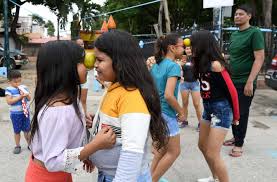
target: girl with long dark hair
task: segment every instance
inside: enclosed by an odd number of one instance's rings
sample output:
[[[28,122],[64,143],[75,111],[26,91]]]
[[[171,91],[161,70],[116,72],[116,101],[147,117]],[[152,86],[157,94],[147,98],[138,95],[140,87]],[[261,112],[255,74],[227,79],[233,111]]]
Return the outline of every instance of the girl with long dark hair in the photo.
[[[98,178],[98,182],[133,182],[137,181],[140,182],[151,181],[151,176],[149,166],[149,158],[147,157],[150,153],[151,144],[148,146],[149,132],[157,148],[159,149],[165,146],[167,142],[167,127],[161,115],[161,110],[159,96],[154,84],[153,80],[146,66],[143,55],[136,40],[128,33],[116,30],[103,33],[95,42],[95,52],[96,60],[95,67],[98,74],[98,78],[103,81],[111,82],[111,86],[107,89],[107,93],[104,96],[98,111],[94,116],[92,132],[94,136],[102,127],[110,126],[116,134],[116,144],[112,149],[106,150],[102,150],[93,154],[90,158],[99,170]]]
[[[238,96],[236,90],[228,72],[228,65],[225,61],[220,51],[217,43],[213,35],[208,31],[204,30],[192,34],[191,38],[192,54],[194,65],[195,75],[200,81],[201,94],[203,101],[204,110],[200,126],[199,141],[198,145],[205,158],[212,173],[213,177],[198,179],[198,182],[211,182],[216,181],[225,182],[229,181],[227,169],[220,154],[221,148],[226,135],[232,123],[238,124],[239,116],[239,111]]]
[[[72,178],[71,173],[76,171],[76,167],[79,162],[85,160],[90,155],[98,150],[111,147],[115,141],[115,135],[110,128],[106,128],[100,131],[93,141],[82,147],[85,137],[85,119],[80,100],[80,84],[85,83],[86,73],[86,69],[83,63],[84,57],[84,49],[79,46],[75,43],[71,41],[55,41],[44,44],[40,49],[38,55],[36,68],[37,74],[37,80],[34,99],[35,105],[35,111],[31,125],[31,143],[30,147],[33,154],[26,172],[25,181],[28,182],[35,181],[44,182],[48,181],[59,182],[71,182]]]
[[[178,35],[174,34],[169,34],[169,35],[160,37],[157,41],[156,46],[156,52],[155,56],[156,62],[151,68],[150,71],[155,81],[155,84],[158,89],[160,98],[162,111],[162,115],[167,124],[169,131],[167,136],[169,140],[168,144],[164,148],[155,150],[154,157],[151,168],[152,176],[154,182],[157,182],[161,177],[170,167],[178,157],[180,153],[180,138],[178,122],[177,120],[181,121],[185,121],[185,116],[184,111],[177,101],[177,97],[179,81],[181,76],[181,69],[179,65],[175,61],[175,60],[182,57],[184,50],[183,40]]]

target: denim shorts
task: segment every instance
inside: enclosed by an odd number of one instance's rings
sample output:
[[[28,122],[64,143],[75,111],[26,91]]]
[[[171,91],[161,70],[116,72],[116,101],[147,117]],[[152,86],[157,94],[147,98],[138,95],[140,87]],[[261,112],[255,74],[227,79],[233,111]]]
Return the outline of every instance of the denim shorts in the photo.
[[[151,174],[150,169],[148,169],[140,175],[137,180],[137,182],[152,182],[152,178]],[[98,176],[98,181],[96,182],[112,182],[114,178],[114,176],[109,175],[105,175],[103,172],[99,171]]]
[[[233,120],[233,114],[232,109],[228,101],[229,100],[221,100],[223,101],[204,102],[203,101],[204,110],[203,115],[202,117],[204,122],[209,122],[213,128],[218,128],[229,129]]]
[[[176,117],[171,117],[166,114],[162,113],[162,116],[163,118],[166,122],[169,132],[169,136],[171,137],[175,136],[179,134],[179,129],[178,122]]]
[[[10,114],[10,116],[13,126],[14,132],[15,134],[19,134],[21,131],[25,132],[29,132],[30,130],[30,118],[25,116],[23,113],[19,113],[21,114]]]
[[[184,82],[180,84],[180,91],[200,91],[200,86],[199,81],[192,82],[188,82],[184,81]]]

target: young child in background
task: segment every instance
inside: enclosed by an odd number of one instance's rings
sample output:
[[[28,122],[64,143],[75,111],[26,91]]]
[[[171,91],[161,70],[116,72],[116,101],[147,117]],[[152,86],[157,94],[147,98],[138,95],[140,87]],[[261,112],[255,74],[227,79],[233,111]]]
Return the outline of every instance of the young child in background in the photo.
[[[21,74],[19,71],[15,70],[11,70],[8,75],[8,79],[10,86],[6,88],[5,92],[6,98],[7,103],[10,105],[10,116],[13,126],[15,143],[16,145],[13,151],[14,154],[19,154],[21,151],[20,139],[21,137],[21,131],[25,132],[24,133],[24,136],[27,143],[29,146],[29,141],[30,121],[30,117],[29,110],[28,101],[30,101],[31,97],[27,87],[25,85],[21,85],[22,79]]]

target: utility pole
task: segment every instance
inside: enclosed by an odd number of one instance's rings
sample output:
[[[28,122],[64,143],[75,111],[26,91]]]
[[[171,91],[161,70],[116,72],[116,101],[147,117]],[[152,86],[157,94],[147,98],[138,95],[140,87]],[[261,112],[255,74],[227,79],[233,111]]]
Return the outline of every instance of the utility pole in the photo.
[[[60,38],[60,15],[57,15],[57,39],[59,42]]]
[[[6,69],[9,70],[10,68],[10,58],[9,54],[10,56],[9,45],[9,30],[8,13],[8,0],[3,0],[3,4],[4,20],[4,66],[8,68]]]

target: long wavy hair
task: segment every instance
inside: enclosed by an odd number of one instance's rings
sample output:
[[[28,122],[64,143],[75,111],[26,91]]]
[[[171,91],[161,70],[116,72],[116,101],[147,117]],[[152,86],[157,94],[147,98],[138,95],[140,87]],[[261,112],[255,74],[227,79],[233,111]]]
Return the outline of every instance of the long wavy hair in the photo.
[[[205,73],[211,69],[211,63],[216,60],[229,71],[229,66],[225,60],[219,48],[218,43],[215,38],[209,31],[205,30],[201,30],[192,34],[191,38],[190,36],[191,41],[192,53],[192,58],[194,66],[194,73],[196,78],[200,78],[199,77],[200,74]]]
[[[140,92],[146,104],[151,116],[150,127],[150,133],[153,140],[156,148],[159,149],[163,147],[167,144],[168,129],[166,124],[161,115],[161,109],[159,96],[153,80],[148,70],[141,50],[138,45],[138,43],[129,33],[116,30],[105,33],[98,38],[95,43],[95,47],[102,52],[108,55],[112,60],[112,66],[114,71],[116,75],[116,79],[125,89],[129,90],[138,89]]]
[[[157,39],[155,46],[155,55],[156,63],[158,63],[159,64],[163,59],[166,54],[167,54],[168,50],[168,46],[171,45],[176,45],[180,36],[177,34],[169,34],[165,36],[161,36],[161,37]]]
[[[52,41],[43,45],[40,49],[38,54],[36,67],[37,75],[37,81],[35,91],[34,101],[35,105],[35,109],[34,116],[31,123],[31,138],[32,140],[39,126],[38,122],[38,115],[44,106],[46,106],[42,112],[42,116],[49,106],[50,106],[56,102],[62,102],[67,105],[72,104],[74,108],[76,113],[81,120],[81,115],[78,104],[78,97],[80,100],[80,82],[78,73],[77,68],[77,64],[83,62],[85,53],[83,48],[71,41]]]

